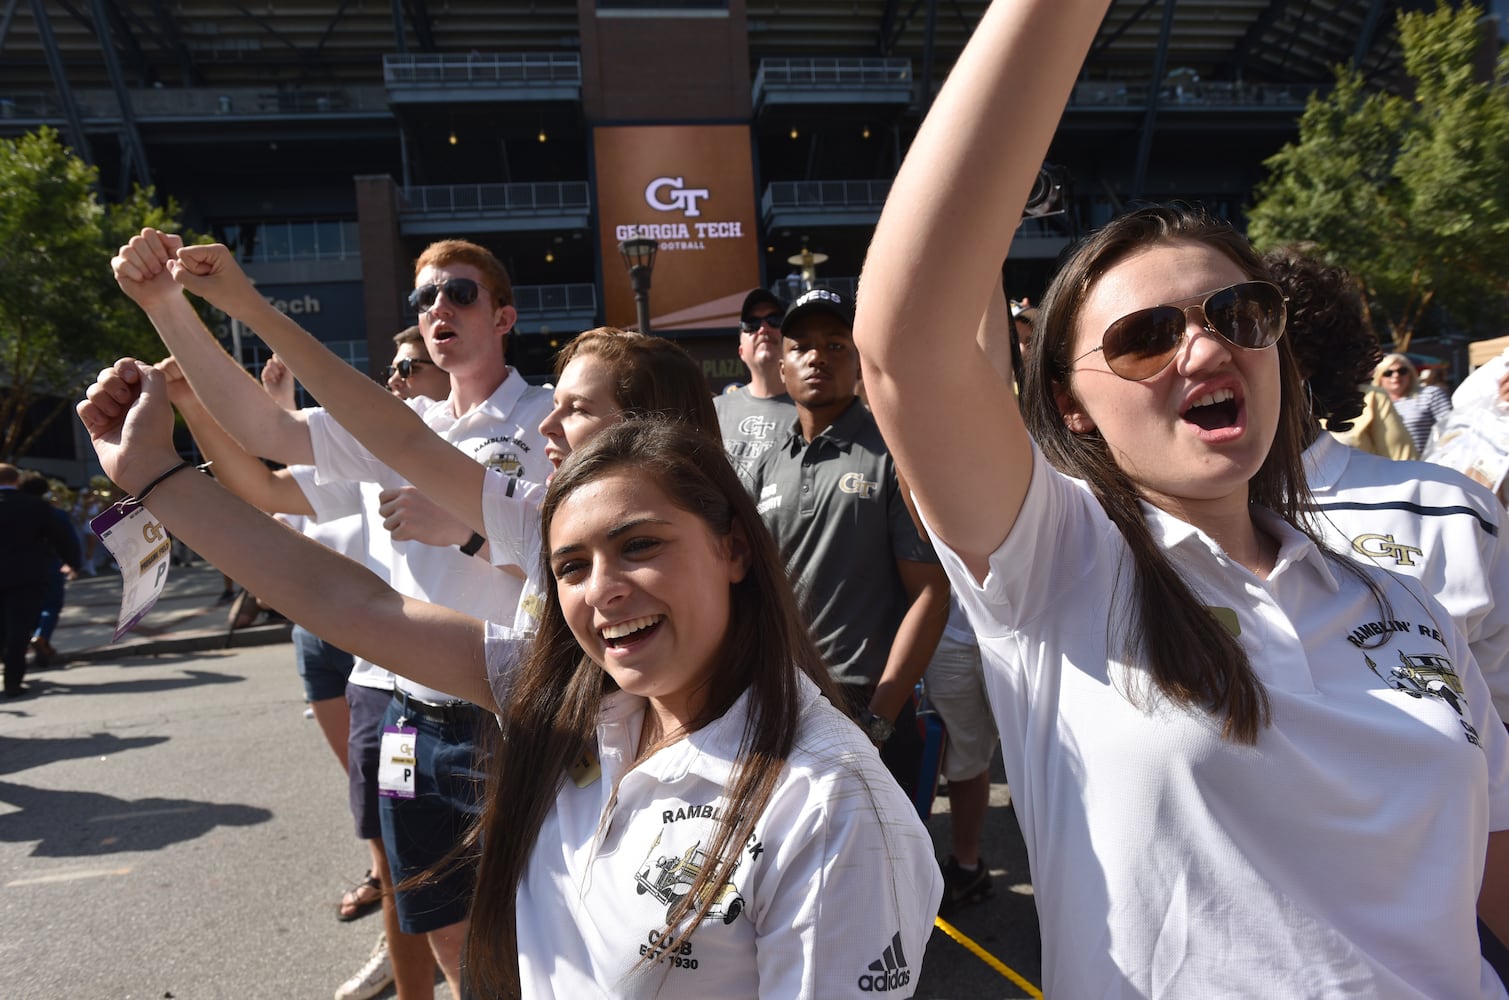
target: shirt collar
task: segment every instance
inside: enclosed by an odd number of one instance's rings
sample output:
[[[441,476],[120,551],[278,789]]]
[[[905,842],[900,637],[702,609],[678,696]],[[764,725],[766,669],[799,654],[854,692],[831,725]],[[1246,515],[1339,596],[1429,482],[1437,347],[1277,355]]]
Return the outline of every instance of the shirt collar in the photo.
[[[722,716],[683,739],[657,752],[641,764],[641,768],[663,782],[675,782],[690,774],[714,783],[726,784],[731,781],[749,719],[751,692],[746,689]],[[647,707],[646,699],[619,691],[605,697],[599,718],[599,733],[605,725],[636,720]],[[813,700],[820,696],[817,686],[808,677],[798,675],[798,717],[806,712]]]
[[[859,432],[863,427],[869,412],[857,395],[850,405],[826,428],[815,437],[812,444],[822,441],[830,442],[844,452],[848,452]],[[802,436],[799,418],[793,420],[787,442],[789,452],[793,455],[809,445]]]
[[[1264,507],[1254,506],[1250,509],[1259,527],[1278,541],[1279,549],[1270,580],[1294,565],[1308,564],[1327,587],[1334,592],[1340,587],[1324,554],[1310,537]],[[1228,558],[1218,545],[1200,529],[1142,500],[1141,506],[1152,536],[1159,546],[1170,553],[1179,552],[1224,560]]]
[[[1304,471],[1311,488],[1315,490],[1330,489],[1339,481],[1348,463],[1350,449],[1337,440],[1328,432],[1321,431],[1316,439],[1303,453]]]

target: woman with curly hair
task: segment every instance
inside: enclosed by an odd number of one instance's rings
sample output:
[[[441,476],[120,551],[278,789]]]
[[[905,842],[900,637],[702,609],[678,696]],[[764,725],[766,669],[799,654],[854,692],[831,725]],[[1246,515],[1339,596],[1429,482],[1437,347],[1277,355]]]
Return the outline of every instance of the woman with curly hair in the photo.
[[[1372,370],[1380,353],[1348,273],[1290,248],[1264,255],[1271,274],[1288,299],[1287,337],[1302,375],[1316,423],[1307,434],[1310,441],[1304,453],[1306,475],[1313,497],[1316,529],[1334,550],[1354,559],[1417,578],[1443,604],[1467,640],[1501,715],[1509,713],[1509,599],[1509,532],[1503,530],[1504,511],[1491,492],[1449,468],[1417,460],[1391,460],[1349,448],[1322,430],[1319,423],[1343,421],[1358,408],[1363,388],[1356,381]]]
[[[1382,351],[1367,321],[1361,293],[1346,269],[1326,264],[1294,247],[1283,247],[1265,254],[1265,261],[1277,284],[1285,290],[1291,330],[1305,330],[1309,335],[1293,339],[1292,349],[1311,397],[1312,410],[1322,426],[1344,444],[1389,459],[1402,460],[1419,458],[1408,432],[1383,389],[1369,384]]]

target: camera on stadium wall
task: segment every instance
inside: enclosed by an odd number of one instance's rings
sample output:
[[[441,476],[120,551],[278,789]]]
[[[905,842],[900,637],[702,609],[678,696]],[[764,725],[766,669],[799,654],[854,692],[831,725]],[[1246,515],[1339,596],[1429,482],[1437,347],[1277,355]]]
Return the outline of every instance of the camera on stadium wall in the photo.
[[[1028,198],[1024,212],[1024,218],[1038,218],[1062,214],[1065,210],[1068,175],[1064,168],[1045,162],[1040,168]]]

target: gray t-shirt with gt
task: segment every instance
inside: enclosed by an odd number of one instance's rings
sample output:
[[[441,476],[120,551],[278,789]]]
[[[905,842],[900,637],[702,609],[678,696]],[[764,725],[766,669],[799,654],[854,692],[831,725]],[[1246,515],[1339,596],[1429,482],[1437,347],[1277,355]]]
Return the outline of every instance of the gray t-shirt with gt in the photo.
[[[756,397],[745,388],[715,397],[714,403],[726,452],[737,471],[746,475],[752,463],[784,437],[795,416],[795,407],[789,396],[784,393],[773,397]]]

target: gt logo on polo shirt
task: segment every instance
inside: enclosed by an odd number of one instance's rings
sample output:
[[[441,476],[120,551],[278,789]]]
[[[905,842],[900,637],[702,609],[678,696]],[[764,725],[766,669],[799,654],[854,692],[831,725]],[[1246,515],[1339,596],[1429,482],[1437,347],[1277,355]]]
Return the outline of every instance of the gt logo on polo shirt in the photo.
[[[880,483],[866,480],[861,473],[851,472],[843,475],[839,481],[839,490],[845,493],[854,494],[867,499],[872,498]]]
[[[1415,566],[1414,556],[1423,556],[1423,550],[1417,547],[1404,545],[1396,541],[1392,534],[1380,534],[1372,533],[1358,536],[1351,541],[1354,551],[1374,559],[1391,558],[1400,566]]]

